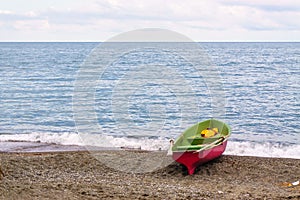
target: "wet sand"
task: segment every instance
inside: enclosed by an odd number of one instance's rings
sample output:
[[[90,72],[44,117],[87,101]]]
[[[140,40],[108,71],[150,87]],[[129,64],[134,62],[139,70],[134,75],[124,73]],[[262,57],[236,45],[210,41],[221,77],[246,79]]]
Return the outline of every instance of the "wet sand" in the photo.
[[[0,179],[0,199],[20,199],[24,200],[35,199],[209,199],[300,199],[300,186],[292,188],[288,188],[285,182],[293,182],[300,179],[300,159],[261,158],[256,157],[223,156],[197,168],[196,172],[193,176],[188,175],[185,167],[175,163],[152,172],[142,173],[132,173],[128,171],[123,172],[109,167],[100,162],[91,154],[85,151],[79,151],[75,152],[11,153],[0,153],[0,162],[2,170],[5,176]],[[121,153],[117,151],[100,151],[99,154],[112,155]],[[128,152],[130,154],[139,154],[136,151]]]

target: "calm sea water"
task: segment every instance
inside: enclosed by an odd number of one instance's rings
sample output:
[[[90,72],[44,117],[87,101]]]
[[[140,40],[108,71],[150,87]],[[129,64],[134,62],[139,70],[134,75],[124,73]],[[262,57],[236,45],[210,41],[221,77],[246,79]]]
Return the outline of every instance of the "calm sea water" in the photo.
[[[300,43],[200,43],[214,65],[218,67],[220,78],[223,84],[225,111],[220,117],[230,125],[232,129],[231,141],[239,144],[234,148],[246,148],[242,144],[248,143],[248,149],[259,143],[263,145],[272,144],[283,150],[287,145],[300,145],[300,139]],[[75,125],[73,105],[73,98],[76,78],[82,64],[98,43],[0,43],[0,140],[24,140],[76,144],[80,144],[80,139],[76,138],[77,129]],[[137,125],[146,129],[148,124],[156,120],[163,120],[163,127],[160,132],[143,137],[139,145],[158,147],[167,139],[178,136],[184,128],[181,123],[182,111],[181,105],[177,100],[179,95],[166,85],[162,88],[163,80],[159,86],[152,83],[145,84],[137,83],[138,86],[129,100],[130,104],[127,110],[120,111],[124,113],[115,113],[111,106],[113,102],[116,81],[120,81],[128,71],[136,69],[129,67],[141,64],[149,65],[153,64],[176,65],[184,79],[192,86],[200,112],[191,119],[192,124],[213,116],[211,106],[211,94],[206,87],[204,78],[200,76],[194,76],[194,69],[190,68],[188,63],[167,54],[160,54],[151,50],[126,55],[115,63],[115,67],[107,69],[102,75],[103,82],[95,89],[95,109],[99,126],[103,127],[100,134],[110,137],[119,137],[119,143],[132,145],[130,135],[119,130],[117,116],[126,116]],[[164,117],[150,113],[156,107],[164,111]],[[183,99],[187,98],[185,103],[189,103],[189,94],[183,94]]]

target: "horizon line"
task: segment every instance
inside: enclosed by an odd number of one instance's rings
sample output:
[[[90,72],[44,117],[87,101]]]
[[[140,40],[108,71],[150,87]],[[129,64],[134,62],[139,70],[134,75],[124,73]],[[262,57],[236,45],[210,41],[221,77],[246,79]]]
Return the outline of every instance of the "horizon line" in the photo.
[[[204,43],[234,43],[232,42],[239,43],[299,43],[300,41],[300,40],[293,41],[285,40],[272,40],[268,41],[260,40],[238,40],[234,41],[226,40],[206,40],[202,41],[193,41],[191,42]],[[105,41],[99,41],[93,40],[87,41],[89,40],[83,41],[85,40],[72,41],[74,40],[69,41],[57,40],[58,41],[52,40],[54,41],[48,40],[49,41],[45,40],[37,41],[24,40],[16,41],[18,40],[12,41],[1,41],[0,39],[0,43],[98,43],[107,42]],[[159,42],[173,42],[171,41],[156,41]],[[119,41],[117,41],[115,42],[118,43]],[[174,41],[174,42],[178,42],[177,41]],[[123,42],[123,41],[121,41],[119,42]],[[181,42],[182,41],[178,41],[179,42]],[[136,41],[139,42],[141,41]]]

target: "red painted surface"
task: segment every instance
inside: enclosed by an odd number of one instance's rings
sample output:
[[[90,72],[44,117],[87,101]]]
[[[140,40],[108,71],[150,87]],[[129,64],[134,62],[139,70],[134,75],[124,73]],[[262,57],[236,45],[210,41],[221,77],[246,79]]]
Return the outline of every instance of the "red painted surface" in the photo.
[[[173,152],[173,159],[180,163],[184,165],[188,168],[188,172],[190,175],[193,174],[196,167],[200,165],[216,158],[222,155],[222,154],[225,150],[226,149],[227,141],[226,141],[221,144],[217,146],[210,149],[198,152],[194,151],[177,152]]]

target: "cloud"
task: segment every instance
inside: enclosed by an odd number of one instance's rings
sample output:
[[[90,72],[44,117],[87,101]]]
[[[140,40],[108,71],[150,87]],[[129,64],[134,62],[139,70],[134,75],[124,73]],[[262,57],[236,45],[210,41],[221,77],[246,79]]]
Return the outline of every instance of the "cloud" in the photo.
[[[227,1],[221,1],[224,9],[228,11],[228,14],[232,16],[231,18],[238,26],[247,30],[261,31],[262,30],[272,30],[276,31],[289,30],[296,30],[296,31],[300,29],[299,17],[300,17],[300,3],[294,5],[292,1],[287,1],[287,4],[280,5],[284,8],[272,10],[271,7],[279,7],[280,4],[273,3],[277,1],[271,1],[269,0],[260,2],[255,0],[251,1],[241,1],[229,0]],[[267,7],[271,9],[261,9]],[[292,9],[287,9],[291,7],[295,7]]]
[[[50,25],[48,21],[49,20],[17,20],[13,25],[13,26],[16,30],[20,30],[25,31],[32,30],[36,31],[37,30],[48,30],[50,29]]]
[[[5,21],[10,22],[20,20],[33,20],[40,19],[44,16],[39,16],[38,13],[34,12],[35,11],[30,11],[22,13],[18,13],[10,10],[0,10],[0,21]],[[45,16],[44,17],[45,19]]]
[[[180,0],[168,0],[163,3],[159,0],[144,1],[140,0],[123,1],[121,0],[95,0],[84,2],[76,1],[76,3],[61,7],[58,5],[41,9],[37,9],[27,10],[22,13],[17,13],[12,10],[0,10],[0,22],[2,31],[7,31],[2,27],[10,27],[16,30],[26,29],[28,31],[32,30],[33,35],[35,30],[48,30],[65,36],[71,32],[79,37],[83,37],[82,33],[89,31],[88,35],[91,37],[91,31],[96,35],[102,34],[102,38],[106,38],[106,36],[138,28],[145,28],[150,27],[165,28],[184,32],[194,36],[201,33],[213,35],[219,32],[229,36],[231,32],[236,34],[241,32],[245,34],[255,32],[259,35],[259,32],[268,31],[279,37],[278,33],[282,33],[281,38],[285,38],[284,32],[292,31],[296,32],[300,30],[300,4],[298,0],[289,0],[283,1],[267,0],[263,1],[253,0],[246,0],[242,1],[234,0],[192,0],[187,2]]]
[[[238,0],[217,0],[224,5],[231,6],[239,6],[250,7],[266,11],[271,12],[299,12],[300,10],[300,2],[297,0],[277,0],[279,1],[271,0],[263,0],[265,1],[257,0],[242,0],[244,1]]]
[[[178,0],[168,1],[164,4],[157,0],[147,1],[140,1],[134,0],[129,4],[124,3],[124,1],[108,1],[97,1],[91,5],[71,9],[67,11],[63,10],[51,10],[41,13],[41,16],[48,16],[50,23],[63,24],[79,24],[84,25],[93,23],[96,24],[100,21],[107,20],[114,20],[122,23],[157,22],[155,23],[174,22],[189,25],[203,29],[211,29],[215,30],[224,29],[230,29],[234,27],[252,30],[279,30],[287,28],[286,23],[291,30],[292,26],[296,29],[300,29],[300,23],[296,23],[290,24],[290,19],[299,19],[299,12],[295,12],[297,6],[294,6],[292,10],[287,8],[292,7],[291,3],[284,5],[280,13],[274,11],[270,8],[275,7],[279,10],[279,4],[263,4],[258,2],[255,4],[251,1],[239,1],[240,3],[232,4],[236,1],[231,1],[231,6],[227,3],[214,1],[189,1],[189,3]],[[269,8],[271,12],[267,9],[260,8]]]
[[[38,30],[49,29],[50,27],[49,23],[46,17],[44,16],[40,16],[36,13],[32,11],[23,13],[16,13],[12,11],[7,11],[0,10],[0,22],[2,29],[6,29],[18,31],[22,31],[29,30],[34,31]]]
[[[12,14],[12,12],[7,10],[0,10],[0,15],[8,15]]]

